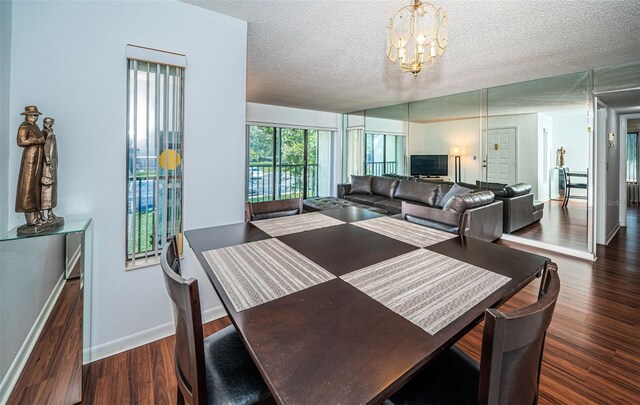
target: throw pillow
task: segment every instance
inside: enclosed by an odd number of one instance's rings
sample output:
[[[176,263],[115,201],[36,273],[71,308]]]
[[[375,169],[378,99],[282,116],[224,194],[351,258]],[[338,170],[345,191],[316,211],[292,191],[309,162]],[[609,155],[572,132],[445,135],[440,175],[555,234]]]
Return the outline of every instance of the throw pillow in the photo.
[[[351,175],[351,189],[349,194],[372,194],[371,186],[371,182],[372,176],[361,176]]]
[[[472,191],[471,189],[464,187],[461,186],[457,184],[454,184],[450,189],[440,200],[438,204],[439,207],[444,208],[444,207],[449,201],[453,196],[463,195],[471,193]]]

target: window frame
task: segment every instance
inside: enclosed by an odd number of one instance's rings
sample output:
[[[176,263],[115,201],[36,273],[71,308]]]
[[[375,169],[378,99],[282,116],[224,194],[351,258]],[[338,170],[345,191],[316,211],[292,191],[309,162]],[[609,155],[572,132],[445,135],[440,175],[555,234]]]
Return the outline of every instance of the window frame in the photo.
[[[184,203],[184,116],[186,59],[183,55],[127,45],[126,133],[127,161],[126,165],[125,240],[125,270],[129,270],[158,264],[162,247],[170,235],[169,228],[177,235],[180,255],[182,252],[182,242]],[[142,222],[141,198],[143,187],[145,187],[144,200],[145,213],[149,213],[148,206],[149,192],[153,193],[153,219],[150,225],[148,215]],[[140,114],[138,81],[146,72],[146,79],[142,82],[145,87],[144,111]],[[151,245],[138,252],[139,239],[144,232],[147,238],[152,237]],[[164,159],[167,163],[172,162],[174,168],[162,168],[160,158],[167,150],[175,153],[166,153]],[[139,162],[141,158],[145,161],[146,169],[143,177],[138,177]],[[146,143],[145,153],[139,155],[139,143],[143,138]],[[149,176],[151,165],[151,158],[155,158],[155,176]],[[155,156],[151,156],[150,141],[152,136]],[[144,122],[143,135],[138,122],[141,118]],[[147,228],[136,235],[136,227],[143,227]],[[153,98],[151,94],[151,78],[153,74]],[[138,69],[139,64],[146,64],[146,68]],[[143,59],[137,53],[141,48]],[[154,182],[150,190],[149,181]],[[163,212],[157,212],[162,208]]]
[[[252,194],[252,175],[257,170],[252,170],[251,159],[251,127],[271,128],[273,161],[269,167],[272,173],[270,184],[271,192],[268,199],[255,199],[255,202],[279,200],[282,199],[281,188],[283,181],[282,174],[282,137],[283,131],[303,131],[304,155],[303,160],[303,164],[292,166],[302,166],[304,183],[299,189],[302,198],[310,198],[310,187],[309,177],[310,167],[315,167],[315,172],[314,176],[315,180],[315,187],[314,196],[319,196],[320,180],[320,137],[322,132],[328,132],[333,139],[337,130],[334,128],[329,128],[311,127],[253,122],[246,122],[246,152],[245,201],[254,201]],[[310,136],[310,132],[316,132],[315,148],[316,152],[315,163],[310,163],[309,154],[310,146],[308,142]]]

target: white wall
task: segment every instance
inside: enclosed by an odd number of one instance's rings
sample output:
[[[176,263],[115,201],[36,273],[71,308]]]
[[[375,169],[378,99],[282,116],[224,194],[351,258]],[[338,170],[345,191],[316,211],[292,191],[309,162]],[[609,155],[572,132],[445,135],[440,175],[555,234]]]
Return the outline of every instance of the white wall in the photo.
[[[461,181],[474,184],[482,178],[481,124],[478,118],[428,123],[409,122],[409,134],[408,151],[409,155],[428,154],[449,155],[451,146],[465,146],[467,155],[461,157]],[[449,178],[454,179],[454,157],[449,157]]]
[[[607,142],[607,118],[608,108],[598,105],[596,114],[596,135],[595,144],[597,153],[596,158],[597,169],[595,175],[597,187],[596,204],[598,208],[596,218],[596,243],[601,244],[606,244],[606,216],[607,206],[606,202],[607,188],[607,172],[606,168]]]
[[[536,200],[538,197],[539,172],[537,154],[540,134],[538,126],[538,113],[524,114],[497,116],[489,117],[488,122],[488,129],[498,128],[517,127],[517,174],[516,178],[517,182],[528,183],[532,185],[532,192]]]
[[[549,200],[550,196],[550,186],[551,168],[555,167],[555,160],[556,156],[553,147],[553,121],[551,117],[545,114],[539,113],[537,126],[538,138],[537,158],[538,160],[538,193],[536,197],[538,200],[545,201]],[[545,144],[545,132],[547,139]]]
[[[8,0],[4,1],[0,1],[0,235],[5,233],[8,229],[8,218],[9,212],[6,208],[10,205],[8,199],[8,191],[10,180],[7,175],[9,166],[9,148],[11,136],[9,113],[11,49],[12,9],[12,1]]]
[[[573,114],[571,115],[559,115],[553,117],[553,150],[555,151],[561,147],[567,151],[565,155],[565,166],[569,167],[571,171],[577,171],[586,172],[589,165],[589,141],[586,129],[586,114]]]
[[[11,129],[17,129],[21,121],[19,114],[25,105],[36,104],[45,115],[55,117],[60,159],[58,213],[68,217],[94,217],[92,336],[95,356],[113,352],[172,333],[172,314],[159,265],[125,272],[126,131],[126,44],[132,44],[186,54],[185,94],[184,229],[190,229],[242,221],[244,192],[246,49],[246,22],[177,1],[153,2],[73,2],[59,1],[37,2],[22,1],[13,3],[12,61],[10,109]],[[220,308],[211,286],[190,250],[185,247],[185,273],[199,278],[203,309]],[[11,148],[9,178],[16,179],[21,151],[15,145]],[[22,222],[21,216],[11,214],[10,226]],[[10,189],[10,200],[15,197],[15,189]]]
[[[394,135],[407,135],[406,121],[380,118],[374,117],[365,117],[365,129],[367,133],[380,133]]]
[[[271,124],[275,126],[282,125],[291,127],[339,130],[342,126],[342,114],[320,111],[293,108],[248,102],[246,105],[246,119],[247,123]]]
[[[605,204],[606,208],[606,222],[605,234],[608,238],[619,224],[620,184],[620,151],[619,151],[621,139],[626,139],[620,136],[618,113],[614,110],[608,107],[607,111],[606,136],[610,133],[615,133],[615,147],[608,148],[608,142],[606,142],[606,200]]]

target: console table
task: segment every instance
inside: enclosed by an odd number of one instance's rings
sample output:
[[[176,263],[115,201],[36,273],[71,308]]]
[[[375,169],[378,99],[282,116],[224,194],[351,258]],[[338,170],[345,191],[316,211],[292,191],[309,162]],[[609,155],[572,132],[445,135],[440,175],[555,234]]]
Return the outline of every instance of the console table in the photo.
[[[2,326],[0,332],[0,403],[24,403],[36,398],[43,403],[73,404],[82,401],[82,367],[90,361],[90,338],[92,223],[91,219],[66,219],[65,225],[56,231],[38,235],[18,236],[15,228],[0,237],[0,322]]]

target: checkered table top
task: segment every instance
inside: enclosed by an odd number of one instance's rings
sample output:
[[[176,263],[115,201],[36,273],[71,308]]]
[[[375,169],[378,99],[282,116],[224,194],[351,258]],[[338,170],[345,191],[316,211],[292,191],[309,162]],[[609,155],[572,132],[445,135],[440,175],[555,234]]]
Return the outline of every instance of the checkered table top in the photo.
[[[379,247],[408,245],[402,250],[391,249],[386,260],[373,263],[363,260],[361,268],[351,268],[341,278],[401,316],[432,334],[436,333],[507,282],[508,278],[446,256],[420,249],[456,237],[456,235],[385,216],[353,221],[349,223],[318,213],[306,214],[251,222],[273,238],[215,249],[204,252],[206,259],[236,311],[242,311],[312,287],[335,278],[330,266],[326,269],[322,267],[323,261],[313,252],[295,242],[303,238],[318,240],[327,239],[326,233],[334,230],[331,240],[338,243],[328,254],[331,262],[339,249],[349,249],[354,243],[349,241],[362,238],[350,234],[355,230],[363,234],[372,233],[369,237],[378,241]],[[293,242],[291,246],[276,237],[286,235]],[[307,234],[298,238],[294,235],[303,232]]]

